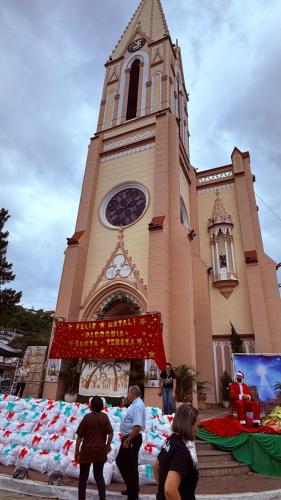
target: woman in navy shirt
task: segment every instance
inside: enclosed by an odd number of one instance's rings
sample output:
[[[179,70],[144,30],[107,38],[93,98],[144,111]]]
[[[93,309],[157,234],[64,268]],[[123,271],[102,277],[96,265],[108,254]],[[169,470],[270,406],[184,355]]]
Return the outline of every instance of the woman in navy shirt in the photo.
[[[153,465],[154,475],[158,484],[157,500],[167,500],[180,498],[182,500],[195,500],[195,491],[198,481],[199,476],[197,468],[193,461],[189,450],[186,446],[186,442],[194,439],[197,432],[199,420],[198,415],[199,413],[197,409],[187,404],[183,404],[177,409],[172,426],[173,433],[165,442],[156,460]]]

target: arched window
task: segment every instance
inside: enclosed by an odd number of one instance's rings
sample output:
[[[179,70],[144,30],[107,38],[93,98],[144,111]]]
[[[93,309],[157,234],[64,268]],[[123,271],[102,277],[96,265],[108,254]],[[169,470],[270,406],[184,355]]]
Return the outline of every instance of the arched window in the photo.
[[[136,117],[137,110],[138,94],[139,81],[140,71],[140,60],[136,59],[131,66],[130,77],[128,96],[127,109],[126,116],[126,120],[128,120]]]

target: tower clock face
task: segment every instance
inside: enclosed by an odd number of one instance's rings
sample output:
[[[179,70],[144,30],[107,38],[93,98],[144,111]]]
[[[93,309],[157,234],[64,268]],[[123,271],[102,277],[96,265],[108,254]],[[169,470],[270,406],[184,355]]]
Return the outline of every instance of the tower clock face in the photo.
[[[143,47],[146,42],[146,39],[144,38],[140,38],[136,40],[132,41],[128,47],[128,51],[133,53],[139,50]]]
[[[141,216],[144,211],[146,207],[146,198],[145,194],[141,189],[135,188],[126,188],[121,190],[112,197],[107,204],[105,212],[105,216],[108,222],[113,226],[117,227],[130,225],[134,222]]]

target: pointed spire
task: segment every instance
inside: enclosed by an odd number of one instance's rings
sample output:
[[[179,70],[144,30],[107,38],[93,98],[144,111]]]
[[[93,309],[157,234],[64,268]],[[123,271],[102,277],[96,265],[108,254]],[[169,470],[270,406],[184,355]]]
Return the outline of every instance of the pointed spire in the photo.
[[[169,35],[169,32],[163,9],[160,0],[141,0],[129,23],[125,29],[120,39],[112,52],[112,58],[115,59],[123,55],[124,52],[129,43],[133,40],[135,36],[145,36],[150,41],[155,41]]]
[[[212,216],[209,220],[209,224],[208,225],[209,227],[215,224],[219,224],[224,223],[232,224],[232,220],[230,215],[227,215],[227,214],[222,201],[219,195],[219,191],[217,188],[216,193],[216,198],[213,210]]]

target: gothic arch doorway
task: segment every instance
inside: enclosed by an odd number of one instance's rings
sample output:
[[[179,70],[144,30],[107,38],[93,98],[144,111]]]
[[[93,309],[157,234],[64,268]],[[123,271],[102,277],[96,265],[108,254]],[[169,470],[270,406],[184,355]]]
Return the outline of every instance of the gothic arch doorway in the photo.
[[[119,291],[112,294],[103,301],[100,304],[97,310],[97,319],[107,318],[121,316],[128,316],[141,314],[143,311],[140,303],[131,295],[127,293]]]
[[[131,293],[119,290],[113,292],[101,301],[98,304],[90,316],[94,313],[96,319],[100,320],[108,318],[125,317],[142,314],[145,312],[144,305],[141,300],[139,300]],[[129,382],[129,386],[134,385],[139,385],[143,396],[144,392],[144,380],[145,376],[144,369],[144,359],[131,359]]]

